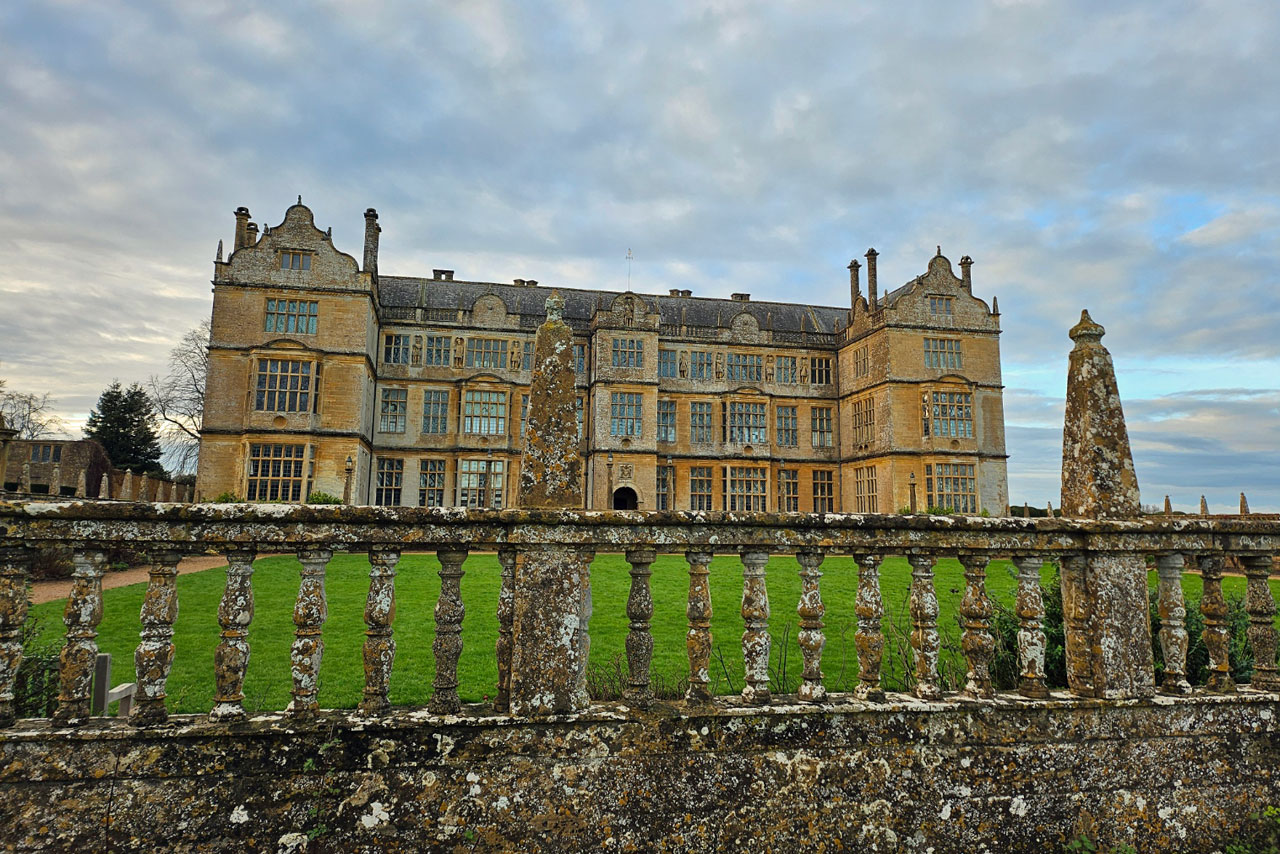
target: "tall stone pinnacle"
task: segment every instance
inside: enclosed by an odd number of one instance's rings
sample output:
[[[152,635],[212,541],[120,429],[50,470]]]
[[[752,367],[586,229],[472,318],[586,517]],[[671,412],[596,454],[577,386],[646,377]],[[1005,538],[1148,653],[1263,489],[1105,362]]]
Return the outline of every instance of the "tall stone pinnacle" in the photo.
[[[1061,569],[1067,678],[1070,689],[1078,695],[1108,699],[1144,697],[1155,693],[1150,622],[1148,614],[1147,571],[1143,557],[1128,553],[1090,550],[1063,560]],[[1069,359],[1063,446],[1061,507],[1063,518],[1108,519],[1134,518],[1140,514],[1139,491],[1111,357],[1100,342],[1105,330],[1085,313],[1069,335],[1076,342]]]
[[[1082,311],[1081,320],[1069,333],[1075,344],[1070,354],[1064,425],[1061,496],[1060,505],[1064,516],[1073,518],[1110,519],[1134,518],[1140,515],[1140,495],[1111,355],[1100,342],[1106,330],[1091,319],[1087,311]]]
[[[583,504],[582,481],[582,461],[578,448],[575,381],[571,328],[562,319],[564,300],[555,292],[546,301],[547,320],[538,328],[535,341],[532,381],[523,442],[520,482],[520,505],[532,508],[581,508]]]
[[[1240,495],[1239,512],[1240,515],[1249,515],[1250,513],[1248,502],[1245,493],[1241,491]]]
[[[524,547],[517,552],[513,580],[511,659],[509,709],[513,715],[542,715],[580,711],[590,703],[586,688],[591,603],[590,570],[592,551],[571,546],[548,545]],[[546,302],[547,318],[536,334],[532,384],[525,430],[520,485],[522,507],[546,509],[581,508],[583,501],[581,482],[582,463],[578,446],[571,330],[562,318],[563,301],[555,292]]]

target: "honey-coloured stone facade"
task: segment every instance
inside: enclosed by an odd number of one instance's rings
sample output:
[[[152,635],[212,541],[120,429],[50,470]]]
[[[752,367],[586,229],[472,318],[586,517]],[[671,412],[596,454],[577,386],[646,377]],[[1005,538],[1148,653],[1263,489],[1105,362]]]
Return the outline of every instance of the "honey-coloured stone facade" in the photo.
[[[939,251],[922,275],[883,296],[875,292],[875,250],[867,253],[868,293],[862,294],[857,261],[850,265],[851,308],[699,297],[675,288],[666,295],[559,288],[574,350],[576,411],[585,508],[884,513],[939,507],[951,512],[1003,514],[1008,504],[997,307],[973,296],[967,255],[959,278]],[[244,207],[237,211],[233,252],[215,262],[210,371],[196,497],[295,502],[321,491],[360,504],[517,507],[526,408],[533,378],[534,340],[550,289],[521,278],[509,284],[455,279],[452,270],[436,269],[430,278],[379,275],[377,213],[366,211],[363,263],[340,251],[301,201],[259,236]]]

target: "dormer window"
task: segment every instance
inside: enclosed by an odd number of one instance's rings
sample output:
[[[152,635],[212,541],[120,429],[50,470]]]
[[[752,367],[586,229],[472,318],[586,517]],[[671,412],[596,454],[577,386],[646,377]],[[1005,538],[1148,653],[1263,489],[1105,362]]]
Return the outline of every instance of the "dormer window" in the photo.
[[[280,269],[285,270],[306,271],[310,269],[311,263],[311,254],[302,252],[284,251],[281,254],[281,262]]]

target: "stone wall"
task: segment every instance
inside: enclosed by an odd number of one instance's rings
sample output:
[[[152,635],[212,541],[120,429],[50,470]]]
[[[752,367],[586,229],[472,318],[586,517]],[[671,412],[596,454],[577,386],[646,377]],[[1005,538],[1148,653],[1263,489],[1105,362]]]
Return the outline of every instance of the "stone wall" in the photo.
[[[47,722],[27,721],[0,733],[0,843],[8,850],[351,851],[814,851],[1052,852],[1082,833],[1107,845],[1129,843],[1141,851],[1209,852],[1224,846],[1256,808],[1280,803],[1278,695],[1249,693],[1234,697],[1165,698],[1121,704],[1075,699],[1032,701],[1003,696],[993,703],[926,703],[897,694],[881,705],[837,700],[824,706],[712,707],[698,714],[663,705],[645,713],[609,706],[541,721],[490,716],[478,705],[451,717],[404,711],[376,720],[333,711],[305,723],[269,714],[232,727],[185,716],[148,732],[103,718],[76,730],[51,730]]]

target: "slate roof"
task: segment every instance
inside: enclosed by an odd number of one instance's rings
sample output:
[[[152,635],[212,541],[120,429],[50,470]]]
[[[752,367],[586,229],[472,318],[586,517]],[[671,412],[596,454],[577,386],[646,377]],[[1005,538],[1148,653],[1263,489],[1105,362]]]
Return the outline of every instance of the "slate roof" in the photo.
[[[844,326],[848,310],[844,308],[758,301],[741,301],[717,298],[638,294],[652,306],[656,302],[662,324],[680,324],[683,312],[685,325],[706,327],[727,326],[744,310],[755,318],[760,328],[784,332],[808,332],[833,333]],[[508,313],[545,317],[544,303],[553,288],[541,285],[532,287],[507,284],[390,276],[379,276],[379,293],[382,306],[470,310],[479,297],[491,293],[502,299]],[[588,323],[597,310],[606,312],[619,291],[555,288],[565,301],[565,317],[569,322]]]

